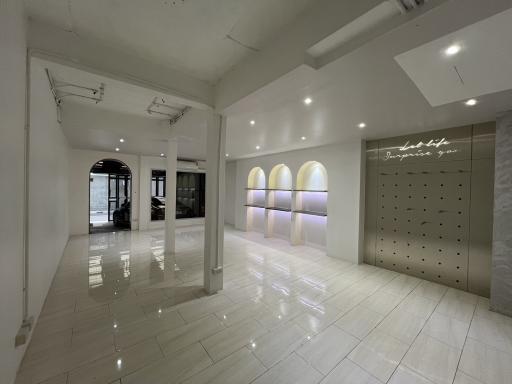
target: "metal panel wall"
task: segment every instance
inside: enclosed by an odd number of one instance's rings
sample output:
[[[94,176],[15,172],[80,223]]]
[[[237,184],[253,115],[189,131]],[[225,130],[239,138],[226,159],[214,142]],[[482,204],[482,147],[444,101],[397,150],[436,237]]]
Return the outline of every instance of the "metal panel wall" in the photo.
[[[468,126],[376,141],[367,143],[366,203],[365,218],[365,262],[465,290],[484,295],[489,293],[492,231],[493,162],[494,122],[477,126]]]

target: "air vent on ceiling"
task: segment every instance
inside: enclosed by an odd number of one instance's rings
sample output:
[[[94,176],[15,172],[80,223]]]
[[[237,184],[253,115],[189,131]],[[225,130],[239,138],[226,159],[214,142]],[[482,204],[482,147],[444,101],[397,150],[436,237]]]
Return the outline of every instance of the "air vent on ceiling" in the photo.
[[[396,3],[400,9],[403,13],[409,12],[424,5],[428,0],[395,0]]]

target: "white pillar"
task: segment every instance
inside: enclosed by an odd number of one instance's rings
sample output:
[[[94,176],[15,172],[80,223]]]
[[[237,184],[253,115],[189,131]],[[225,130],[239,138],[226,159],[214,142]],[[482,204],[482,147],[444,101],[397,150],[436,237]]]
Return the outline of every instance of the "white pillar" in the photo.
[[[165,216],[165,254],[175,254],[175,228],[176,206],[176,184],[177,162],[177,143],[174,139],[169,139],[168,143],[166,163],[166,193]]]
[[[204,259],[204,288],[208,294],[212,294],[222,289],[223,285],[223,273],[222,269],[223,263],[224,221],[224,201],[225,179],[225,142],[226,122],[225,117],[209,112],[207,120],[207,146],[206,169],[206,197],[205,232]]]

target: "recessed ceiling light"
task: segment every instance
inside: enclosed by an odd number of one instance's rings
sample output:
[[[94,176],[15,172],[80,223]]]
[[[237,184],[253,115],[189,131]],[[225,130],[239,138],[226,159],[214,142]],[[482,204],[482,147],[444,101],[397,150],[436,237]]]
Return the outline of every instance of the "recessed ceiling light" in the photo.
[[[306,139],[305,135],[304,137],[303,135],[301,138],[302,141],[305,141]]]
[[[255,120],[251,120],[250,123],[250,125],[254,126],[255,124]]]
[[[229,157],[229,154],[227,153],[224,155],[227,157]]]
[[[366,124],[363,122],[362,122],[358,124],[358,126],[361,130],[362,129],[366,127]]]
[[[447,56],[451,56],[455,55],[460,52],[461,48],[461,46],[457,44],[454,44],[445,49],[445,53]]]
[[[163,157],[164,157],[164,153],[161,153],[160,156]]]
[[[475,99],[470,99],[468,100],[464,103],[468,106],[473,106],[477,104],[477,100]]]
[[[115,149],[116,152],[119,152],[120,150],[117,146]]]
[[[255,150],[259,150],[260,148],[260,147],[258,144],[255,148],[257,149]]]
[[[309,105],[311,104],[313,100],[309,97],[308,97],[304,99],[304,104]]]
[[[124,138],[120,138],[119,142],[120,141],[122,143],[126,142],[125,141]]]

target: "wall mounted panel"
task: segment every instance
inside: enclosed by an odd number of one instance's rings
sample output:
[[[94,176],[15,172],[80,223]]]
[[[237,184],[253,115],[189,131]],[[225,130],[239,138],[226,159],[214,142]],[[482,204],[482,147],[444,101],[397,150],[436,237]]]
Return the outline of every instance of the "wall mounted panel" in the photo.
[[[461,127],[375,141],[367,143],[367,154],[365,240],[365,262],[465,290],[488,296],[492,226],[489,214],[492,218],[492,173],[493,159],[488,157],[494,153],[489,148],[494,140],[494,122],[485,125]],[[378,160],[374,159],[377,148]]]

